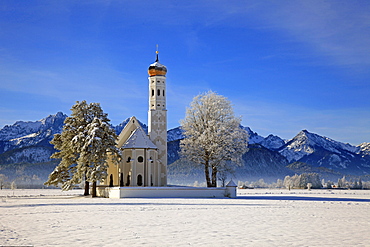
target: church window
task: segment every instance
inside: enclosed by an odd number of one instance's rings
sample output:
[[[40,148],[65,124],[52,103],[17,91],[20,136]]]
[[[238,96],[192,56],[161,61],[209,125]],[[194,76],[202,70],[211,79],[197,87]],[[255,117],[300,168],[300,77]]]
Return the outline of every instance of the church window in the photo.
[[[142,158],[144,157],[140,156],[138,158],[138,162],[141,163],[142,163],[144,159]]]
[[[130,184],[130,175],[128,173],[127,178],[126,186],[129,186]]]
[[[142,186],[143,185],[142,176],[140,173],[137,177],[137,184],[138,186]]]
[[[152,89],[152,96],[154,96],[154,89]]]
[[[157,90],[157,95],[160,96],[160,89]]]
[[[124,185],[124,180],[123,173],[120,173],[120,187],[123,187]]]

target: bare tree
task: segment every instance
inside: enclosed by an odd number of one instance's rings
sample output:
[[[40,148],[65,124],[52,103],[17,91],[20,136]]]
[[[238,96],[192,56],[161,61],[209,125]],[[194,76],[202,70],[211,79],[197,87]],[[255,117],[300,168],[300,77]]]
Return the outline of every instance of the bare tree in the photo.
[[[181,142],[181,154],[191,161],[204,167],[206,182],[208,187],[217,187],[217,173],[224,168],[227,161],[231,162],[234,164],[239,164],[243,153],[247,152],[247,143],[248,137],[247,132],[240,128],[241,119],[234,116],[234,114],[231,103],[226,98],[211,91],[200,95],[194,98],[186,112],[186,118],[181,122],[185,137]]]

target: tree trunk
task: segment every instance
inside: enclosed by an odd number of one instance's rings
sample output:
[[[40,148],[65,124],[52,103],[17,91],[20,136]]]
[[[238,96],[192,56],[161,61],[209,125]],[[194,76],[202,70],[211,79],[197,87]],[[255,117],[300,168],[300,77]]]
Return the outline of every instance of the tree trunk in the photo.
[[[205,175],[206,179],[207,187],[212,187],[211,180],[210,182],[209,169],[209,165],[207,161],[204,165],[205,170],[203,171],[205,171]]]
[[[92,185],[92,197],[97,197],[96,183],[98,182],[94,181]]]
[[[87,181],[85,181],[85,189],[84,194],[85,196],[89,195],[89,182]]]
[[[84,194],[85,196],[89,195],[89,183],[87,180],[86,170],[85,173],[85,189]]]
[[[212,167],[212,186],[210,187],[217,187],[217,167],[213,166]]]

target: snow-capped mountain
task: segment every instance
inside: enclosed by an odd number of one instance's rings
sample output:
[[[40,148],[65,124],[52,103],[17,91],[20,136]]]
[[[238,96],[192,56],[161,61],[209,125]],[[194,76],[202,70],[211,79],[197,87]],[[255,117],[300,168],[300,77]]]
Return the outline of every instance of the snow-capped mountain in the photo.
[[[324,167],[332,169],[336,171],[344,171],[349,173],[361,175],[370,173],[369,166],[370,163],[369,146],[365,144],[356,147],[349,144],[342,143],[307,131],[308,130],[302,130],[293,138],[287,141],[285,145],[280,148],[279,151],[290,163],[297,162],[297,161],[306,163],[315,167]]]
[[[280,152],[282,154],[287,158],[289,162],[299,161],[303,157],[311,154],[315,152],[315,148],[322,148],[326,150],[335,154],[342,154],[343,152],[356,153],[359,151],[359,148],[351,145],[335,141],[329,138],[320,136],[316,134],[308,132],[307,130],[303,130],[298,133],[295,137],[288,141],[285,146]]]
[[[363,143],[357,146],[359,148],[359,152],[358,153],[363,157],[367,156],[365,155],[370,155],[370,143]]]
[[[235,172],[239,178],[247,176],[262,177],[277,177],[282,178],[292,172],[299,172],[299,168],[310,169],[317,172],[317,168],[324,168],[328,171],[338,175],[349,174],[357,175],[370,174],[370,143],[364,143],[358,146],[343,143],[303,130],[290,140],[285,141],[277,136],[271,135],[263,137],[254,132],[248,127],[241,126],[249,135],[249,150],[243,157],[243,165],[237,168]],[[60,112],[37,121],[33,122],[18,121],[12,125],[6,126],[0,130],[0,171],[4,165],[19,164],[29,164],[46,162],[50,162],[50,155],[55,151],[49,142],[55,133],[61,133],[66,115]],[[181,126],[168,131],[168,156],[169,168],[172,174],[182,174],[176,173],[176,169],[183,169],[180,160],[179,152],[180,150],[180,140],[184,138]],[[118,135],[122,130],[130,119],[126,119],[121,123],[113,127]],[[147,126],[141,123],[142,127],[147,131]],[[287,165],[294,163],[288,167],[294,171],[288,169]],[[177,164],[171,167],[171,163]]]
[[[66,115],[60,112],[54,115],[50,115],[43,119],[37,121],[31,122],[18,121],[12,125],[7,125],[0,130],[0,154],[11,150],[25,147],[36,146],[46,146],[51,147],[50,141],[55,133],[61,133]]]

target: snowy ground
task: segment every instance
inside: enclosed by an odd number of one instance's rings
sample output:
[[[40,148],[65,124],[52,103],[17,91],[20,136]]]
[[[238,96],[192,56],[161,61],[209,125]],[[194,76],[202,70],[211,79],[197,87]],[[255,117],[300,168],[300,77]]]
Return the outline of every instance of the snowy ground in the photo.
[[[370,246],[370,191],[338,190],[329,191],[325,190],[255,190],[239,190],[239,197],[235,199],[212,199],[150,198],[126,199],[89,198],[81,196],[82,191],[62,192],[58,190],[0,190],[0,245],[69,246],[189,246],[299,246]]]

